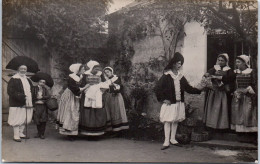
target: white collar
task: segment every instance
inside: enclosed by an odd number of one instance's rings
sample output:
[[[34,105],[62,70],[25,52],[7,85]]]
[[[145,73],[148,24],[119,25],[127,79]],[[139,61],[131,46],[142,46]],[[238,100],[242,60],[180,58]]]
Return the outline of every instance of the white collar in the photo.
[[[15,79],[28,78],[26,75],[23,77],[17,73],[11,77]]]
[[[73,73],[69,75],[71,78],[77,82],[78,82],[82,79],[74,73]]]
[[[221,70],[221,67],[218,65],[214,65],[214,69],[217,71]],[[225,66],[224,68],[223,66],[223,71],[227,71],[231,69],[229,66]]]
[[[248,68],[242,71],[238,69],[234,70],[235,73],[250,74],[252,71],[252,69],[250,68]]]
[[[175,75],[171,70],[167,71],[163,74],[168,75],[172,75],[170,76],[174,79],[179,79],[180,80],[183,76],[183,75],[179,70],[177,75]]]

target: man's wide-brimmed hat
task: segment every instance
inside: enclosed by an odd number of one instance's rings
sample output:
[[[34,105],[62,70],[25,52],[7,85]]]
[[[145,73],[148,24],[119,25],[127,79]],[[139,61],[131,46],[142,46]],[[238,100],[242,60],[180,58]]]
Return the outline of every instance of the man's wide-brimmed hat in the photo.
[[[45,80],[46,81],[46,85],[50,87],[52,87],[54,84],[54,82],[52,78],[49,74],[41,72],[39,72],[37,73],[31,77],[31,80],[35,82],[39,82],[41,80]]]
[[[27,68],[27,72],[30,72],[35,73],[41,70],[39,68],[37,62],[30,58],[26,56],[18,56],[16,57],[15,57],[7,64],[6,69],[18,70],[18,69],[21,65],[25,65]]]

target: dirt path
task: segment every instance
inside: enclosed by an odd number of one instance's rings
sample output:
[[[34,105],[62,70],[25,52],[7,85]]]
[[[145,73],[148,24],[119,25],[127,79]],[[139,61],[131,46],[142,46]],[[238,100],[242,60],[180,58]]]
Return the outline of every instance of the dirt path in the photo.
[[[85,137],[79,137],[75,142],[68,141],[66,137],[59,135],[53,126],[49,125],[46,134],[46,139],[44,140],[32,138],[30,139],[21,143],[17,143],[12,140],[12,135],[13,135],[11,127],[7,126],[3,126],[2,159],[9,162],[223,162],[227,163],[232,162],[240,162],[252,160],[252,156],[256,156],[256,152],[247,152],[247,159],[241,157],[241,153],[245,156],[244,152],[232,152],[230,157],[224,154],[218,153],[218,150],[199,147],[193,147],[189,146],[185,147],[180,147],[172,146],[167,150],[162,151],[160,148],[162,143],[147,141],[137,141],[120,138],[105,138],[95,141],[89,140]],[[37,130],[32,124],[29,128],[29,133],[31,137],[33,137],[36,131]]]

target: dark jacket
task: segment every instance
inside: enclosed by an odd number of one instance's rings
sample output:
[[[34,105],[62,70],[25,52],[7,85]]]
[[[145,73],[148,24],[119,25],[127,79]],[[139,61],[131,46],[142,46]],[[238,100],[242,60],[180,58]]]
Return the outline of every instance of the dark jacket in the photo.
[[[68,80],[68,89],[70,89],[75,96],[79,96],[80,94],[80,88],[81,80],[80,82],[76,82],[73,78],[69,77]]]
[[[26,105],[26,97],[24,91],[23,85],[21,80],[17,78],[11,78],[9,82],[8,83],[7,92],[9,96],[9,106],[12,107],[21,107],[25,105]],[[31,91],[33,86],[31,80],[27,78],[31,87]]]
[[[176,99],[174,82],[173,77],[172,79],[171,75],[163,75],[159,80],[155,88],[155,92],[157,97],[157,100],[160,101],[168,100],[173,104],[177,103],[176,102]],[[192,94],[199,94],[202,92],[199,90],[191,86],[190,85],[184,76],[180,79],[181,95],[181,102],[184,102],[184,91],[185,91]]]
[[[37,100],[41,100],[45,102],[46,100],[50,98],[50,95],[47,89],[44,87],[43,88],[42,98],[40,99],[37,98],[38,93],[39,89],[39,86],[34,86],[32,89],[32,97],[33,103],[34,105]]]

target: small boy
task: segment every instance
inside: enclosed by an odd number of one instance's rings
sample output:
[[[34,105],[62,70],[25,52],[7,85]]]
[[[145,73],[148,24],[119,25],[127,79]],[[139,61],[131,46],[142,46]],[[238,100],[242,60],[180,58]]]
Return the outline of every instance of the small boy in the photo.
[[[46,87],[45,86],[46,81],[42,79],[40,81],[39,79],[38,85],[33,88],[33,94],[34,112],[33,117],[35,124],[36,122],[38,132],[35,138],[38,138],[45,139],[44,132],[45,134],[46,123],[48,119],[48,110],[46,104],[46,100],[50,98],[50,95]]]

